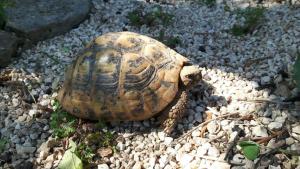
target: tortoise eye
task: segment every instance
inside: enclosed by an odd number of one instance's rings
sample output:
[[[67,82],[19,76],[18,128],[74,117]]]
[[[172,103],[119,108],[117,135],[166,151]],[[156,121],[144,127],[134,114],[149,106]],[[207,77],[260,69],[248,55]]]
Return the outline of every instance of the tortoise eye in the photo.
[[[186,78],[190,79],[194,76],[191,74],[187,75],[186,74]]]

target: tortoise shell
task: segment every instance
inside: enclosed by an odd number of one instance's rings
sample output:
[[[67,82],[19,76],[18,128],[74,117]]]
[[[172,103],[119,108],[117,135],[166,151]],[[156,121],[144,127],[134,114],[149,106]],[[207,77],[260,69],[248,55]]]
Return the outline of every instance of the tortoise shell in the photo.
[[[165,107],[173,101],[179,89],[180,72],[184,64],[189,60],[158,41],[149,37],[135,33],[129,32],[117,32],[115,33],[108,33],[97,38],[90,43],[78,56],[71,66],[67,69],[63,86],[59,92],[58,98],[64,109],[74,115],[82,118],[95,120],[100,119],[111,121],[143,120],[151,117],[162,111]]]

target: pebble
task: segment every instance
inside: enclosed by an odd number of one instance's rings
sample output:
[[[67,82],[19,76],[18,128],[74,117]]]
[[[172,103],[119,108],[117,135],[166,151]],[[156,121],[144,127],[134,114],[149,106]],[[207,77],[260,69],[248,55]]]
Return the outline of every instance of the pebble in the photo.
[[[141,169],[142,167],[142,166],[140,162],[136,162],[132,168],[133,169]]]
[[[188,167],[190,163],[194,157],[188,154],[183,154],[183,155],[179,162],[182,168],[188,168]]]
[[[262,85],[266,85],[266,84],[270,83],[271,79],[269,76],[264,76],[262,77],[261,78],[261,83]]]
[[[252,133],[254,136],[261,137],[267,137],[268,136],[267,129],[261,126],[256,126],[252,128]]]
[[[28,146],[24,146],[17,144],[16,145],[17,154],[22,154],[20,155],[24,154],[29,153],[34,153],[36,151],[36,147]]]
[[[164,141],[165,139],[165,133],[163,132],[158,132],[158,136],[160,140],[160,141]]]
[[[283,123],[279,122],[271,122],[268,126],[269,129],[272,130],[280,130],[282,127]]]
[[[172,137],[166,137],[164,138],[164,142],[166,145],[170,145],[172,143],[173,139]]]
[[[20,104],[19,100],[15,98],[13,98],[12,101],[13,106],[16,107]]]
[[[209,147],[210,149],[210,144],[206,144],[206,143],[202,146],[198,147],[197,152],[197,156],[202,156],[206,154],[207,154]]]
[[[32,118],[35,114],[36,116],[37,110],[32,109],[28,111],[30,112],[28,113]]]
[[[109,169],[109,166],[106,164],[100,164],[96,167],[99,169]]]
[[[165,166],[168,162],[168,156],[166,155],[162,155],[159,159],[159,163],[161,168],[164,168]]]
[[[235,154],[232,159],[232,161],[236,162],[237,163],[242,163],[245,159],[245,157],[243,155],[239,154]]]
[[[207,155],[208,153],[208,156],[217,157],[220,155],[220,151],[215,147],[209,147],[208,151]]]
[[[300,125],[298,125],[292,128],[292,132],[300,135]]]
[[[150,157],[149,162],[149,168],[154,168],[154,167],[156,163],[156,157]]]
[[[218,127],[218,125],[215,121],[211,121],[213,122],[208,123],[207,128],[208,132],[212,134],[213,134],[217,131]]]

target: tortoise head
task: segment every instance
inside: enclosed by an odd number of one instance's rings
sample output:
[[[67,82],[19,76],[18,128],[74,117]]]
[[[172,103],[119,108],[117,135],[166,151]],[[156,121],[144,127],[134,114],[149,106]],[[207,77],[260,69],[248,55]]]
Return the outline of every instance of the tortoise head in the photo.
[[[200,66],[196,65],[186,65],[185,67],[184,65],[180,73],[180,77],[183,85],[188,89],[196,85],[202,80],[202,76]]]

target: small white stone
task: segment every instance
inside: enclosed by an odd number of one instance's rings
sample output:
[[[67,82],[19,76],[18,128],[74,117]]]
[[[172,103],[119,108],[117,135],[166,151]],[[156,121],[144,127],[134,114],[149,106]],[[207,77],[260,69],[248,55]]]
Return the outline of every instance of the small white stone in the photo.
[[[192,136],[195,137],[199,137],[201,133],[200,132],[199,130],[196,130],[192,132]]]
[[[50,100],[48,99],[43,99],[40,103],[41,106],[48,106],[50,104]]]
[[[17,144],[16,143],[16,148],[17,154],[23,154],[30,153],[34,153],[36,149],[36,147],[28,146],[24,146]]]
[[[125,145],[123,143],[119,142],[117,145],[117,148],[121,151],[123,151],[125,149]]]
[[[160,155],[159,163],[161,168],[164,168],[165,166],[168,162],[168,156],[166,155],[162,155],[161,157]]]
[[[49,130],[49,125],[45,125],[43,128],[44,132],[45,131]]]
[[[217,131],[218,125],[215,121],[211,121],[213,122],[208,123],[207,128],[208,132],[212,134],[213,134]]]
[[[29,113],[28,113],[32,118],[37,112],[37,110],[33,109],[29,110]]]
[[[285,139],[287,145],[291,145],[295,143],[295,140],[293,138],[289,137]]]
[[[265,77],[261,77],[261,84],[264,85],[270,83],[271,78],[268,76],[263,76]]]
[[[133,169],[141,169],[142,167],[142,166],[140,162],[136,162],[132,168]]]
[[[12,102],[13,106],[16,107],[20,104],[18,99],[14,98],[13,97]]]
[[[221,154],[220,153],[218,149],[214,147],[210,147],[208,150],[208,155],[210,156],[217,157]]]
[[[283,124],[279,122],[271,122],[268,126],[269,129],[272,130],[280,130],[281,129]]]
[[[151,157],[149,160],[149,168],[154,168],[156,160],[156,157]]]
[[[214,161],[216,162],[213,162],[210,168],[215,169],[230,169],[231,165],[230,167],[230,164],[222,162]]]
[[[269,165],[268,169],[281,169],[280,165],[277,166]]]
[[[168,164],[168,165],[165,166],[164,169],[173,169],[173,167],[172,166]]]
[[[256,126],[252,128],[252,133],[254,136],[261,137],[267,137],[268,136],[267,129],[264,127],[260,126]]]
[[[173,140],[173,138],[171,137],[165,137],[164,142],[167,146],[171,144]]]
[[[188,168],[189,165],[191,161],[192,161],[194,157],[189,154],[183,154],[183,155],[179,162],[181,167],[184,168]]]
[[[236,162],[241,163],[245,160],[245,157],[243,155],[239,154],[235,154],[233,157],[232,161]]]
[[[292,133],[300,134],[300,125],[298,125],[292,128]]]
[[[20,123],[17,123],[15,127],[15,130],[17,130],[21,129]]]
[[[204,145],[198,147],[197,151],[197,155],[200,156],[206,155],[205,154],[209,151],[207,150],[211,147],[210,143],[207,143],[203,144]]]
[[[281,123],[284,123],[286,119],[286,117],[276,117],[276,119],[274,121]]]
[[[109,169],[109,166],[106,164],[100,164],[96,167],[99,169]]]
[[[160,141],[164,141],[165,137],[165,133],[163,132],[158,132],[158,136],[160,140]]]
[[[261,120],[262,124],[266,125],[270,123],[272,120],[271,118],[263,117],[261,117]]]

